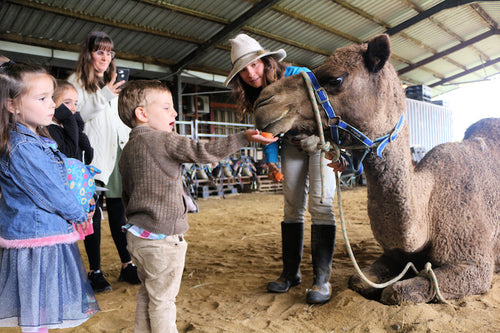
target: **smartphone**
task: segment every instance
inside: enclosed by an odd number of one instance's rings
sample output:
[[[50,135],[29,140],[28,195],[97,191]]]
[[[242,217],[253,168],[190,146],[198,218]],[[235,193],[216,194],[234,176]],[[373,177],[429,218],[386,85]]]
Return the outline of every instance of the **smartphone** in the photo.
[[[124,68],[117,68],[117,77],[115,82],[126,81],[128,81],[129,77],[129,75],[130,69]]]

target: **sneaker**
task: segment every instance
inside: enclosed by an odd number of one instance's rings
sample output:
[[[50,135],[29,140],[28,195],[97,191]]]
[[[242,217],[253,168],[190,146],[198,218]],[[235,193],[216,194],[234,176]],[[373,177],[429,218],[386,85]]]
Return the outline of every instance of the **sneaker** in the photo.
[[[113,290],[112,289],[111,285],[107,282],[102,272],[103,271],[98,270],[97,271],[91,272],[88,273],[88,277],[90,281],[92,288],[96,294],[97,293]]]
[[[124,268],[122,268],[119,277],[119,281],[122,281],[127,282],[131,284],[139,284],[141,283],[138,277],[137,271],[137,267],[132,263],[130,263]]]

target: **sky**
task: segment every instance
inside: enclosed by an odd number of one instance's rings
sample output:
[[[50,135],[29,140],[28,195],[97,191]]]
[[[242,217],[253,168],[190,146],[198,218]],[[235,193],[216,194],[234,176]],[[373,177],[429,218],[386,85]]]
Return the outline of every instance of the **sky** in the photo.
[[[447,101],[453,113],[453,141],[461,141],[465,131],[468,127],[479,119],[491,117],[500,117],[500,74],[486,81],[464,84],[460,85],[459,88],[436,97],[435,99]]]

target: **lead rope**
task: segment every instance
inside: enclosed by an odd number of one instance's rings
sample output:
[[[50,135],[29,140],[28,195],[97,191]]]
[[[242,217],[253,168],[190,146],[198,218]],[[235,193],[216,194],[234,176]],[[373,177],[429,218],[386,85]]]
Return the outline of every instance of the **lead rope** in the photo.
[[[379,289],[385,288],[390,285],[401,280],[410,268],[418,275],[425,276],[430,280],[431,286],[431,300],[436,297],[439,301],[445,304],[449,304],[441,294],[435,274],[432,269],[431,262],[426,263],[424,268],[420,273],[416,268],[412,262],[408,262],[402,272],[394,278],[384,283],[375,283],[369,280],[362,272],[354,256],[347,234],[344,217],[343,210],[339,174],[335,171],[336,187],[343,236],[346,243],[347,251],[356,271],[363,281],[372,287]],[[340,150],[338,146],[334,145],[332,150],[330,143],[325,141],[321,117],[316,100],[314,89],[306,72],[301,72],[304,78],[315,115],[318,127],[320,143],[319,142],[318,147],[321,151],[320,165],[321,181],[321,201],[322,203],[325,195],[325,172],[324,168],[325,152],[332,152],[333,149],[334,160],[340,158]]]

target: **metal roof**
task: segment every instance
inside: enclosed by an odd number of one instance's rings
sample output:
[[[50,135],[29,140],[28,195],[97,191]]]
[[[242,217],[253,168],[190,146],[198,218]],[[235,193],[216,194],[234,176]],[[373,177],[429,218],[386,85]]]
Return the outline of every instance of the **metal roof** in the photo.
[[[380,33],[391,35],[393,54],[391,61],[400,75],[401,80],[408,85],[422,84],[432,87],[434,96],[456,88],[454,84],[486,79],[500,72],[500,39],[498,25],[500,18],[500,1],[418,0],[313,0],[176,0],[166,1],[144,0],[36,0],[3,0],[0,4],[0,52],[15,59],[39,60],[50,66],[73,68],[78,55],[79,45],[90,31],[97,30],[105,31],[112,37],[117,53],[117,65],[130,67],[134,76],[165,79],[177,72],[185,74],[187,69],[195,83],[219,86],[230,69],[230,50],[229,39],[242,32],[254,37],[266,48],[273,50],[281,48],[287,50],[286,62],[311,68],[318,66],[337,48],[353,43],[361,43]],[[199,72],[213,74],[208,78]]]

